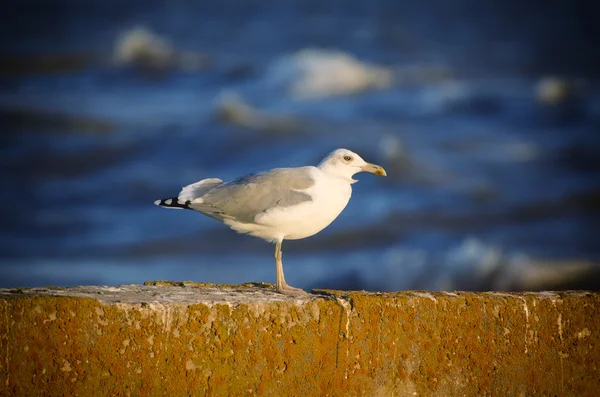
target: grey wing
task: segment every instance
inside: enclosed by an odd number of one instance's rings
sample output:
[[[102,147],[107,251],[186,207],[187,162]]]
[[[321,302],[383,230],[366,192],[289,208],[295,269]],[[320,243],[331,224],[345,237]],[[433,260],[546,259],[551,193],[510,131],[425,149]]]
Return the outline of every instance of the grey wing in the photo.
[[[252,223],[256,215],[274,207],[287,207],[311,200],[311,195],[298,190],[307,189],[316,182],[311,178],[309,167],[289,168],[275,169],[268,172],[256,174],[250,174],[227,183],[218,186],[190,204],[191,208],[212,217],[220,219],[231,218],[244,223]]]

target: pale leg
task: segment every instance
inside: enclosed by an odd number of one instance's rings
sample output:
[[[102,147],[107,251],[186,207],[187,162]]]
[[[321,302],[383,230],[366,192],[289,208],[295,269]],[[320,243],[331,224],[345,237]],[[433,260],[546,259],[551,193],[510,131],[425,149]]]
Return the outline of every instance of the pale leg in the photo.
[[[276,290],[283,294],[295,296],[307,295],[307,293],[301,289],[292,287],[287,284],[285,280],[283,269],[282,260],[282,250],[281,252],[282,241],[277,241],[275,249],[276,273]]]

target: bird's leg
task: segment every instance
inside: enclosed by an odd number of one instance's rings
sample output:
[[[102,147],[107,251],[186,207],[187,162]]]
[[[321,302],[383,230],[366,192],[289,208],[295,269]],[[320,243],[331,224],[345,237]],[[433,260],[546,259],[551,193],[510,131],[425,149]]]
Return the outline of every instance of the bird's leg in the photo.
[[[297,296],[307,295],[307,293],[301,289],[292,287],[287,284],[285,280],[283,269],[282,260],[282,252],[281,248],[282,244],[282,241],[277,241],[275,249],[276,273],[276,288],[277,292],[281,293],[286,295]]]
[[[275,248],[275,255],[274,253],[276,264],[276,288],[279,293],[286,284],[284,277],[282,261],[281,249],[282,241],[277,241]]]

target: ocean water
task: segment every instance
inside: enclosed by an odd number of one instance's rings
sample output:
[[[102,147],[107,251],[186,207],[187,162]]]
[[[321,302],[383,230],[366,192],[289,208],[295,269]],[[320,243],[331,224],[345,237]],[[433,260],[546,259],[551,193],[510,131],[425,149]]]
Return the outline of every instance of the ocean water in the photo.
[[[153,200],[176,194],[182,186],[210,176],[228,180],[247,173],[278,167],[317,164],[329,151],[342,146],[387,169],[387,179],[359,173],[348,208],[324,231],[305,240],[284,242],[284,267],[289,284],[305,288],[337,288],[379,290],[428,289],[512,290],[580,287],[598,288],[600,197],[600,114],[598,30],[585,10],[559,1],[540,9],[515,2],[427,1],[421,3],[388,1],[342,3],[288,0],[253,2],[172,2],[60,1],[14,5],[0,18],[3,39],[0,75],[0,166],[3,174],[0,195],[0,287],[136,283],[156,279],[233,283],[275,280],[273,245],[240,234],[196,212],[163,210],[153,205]]]

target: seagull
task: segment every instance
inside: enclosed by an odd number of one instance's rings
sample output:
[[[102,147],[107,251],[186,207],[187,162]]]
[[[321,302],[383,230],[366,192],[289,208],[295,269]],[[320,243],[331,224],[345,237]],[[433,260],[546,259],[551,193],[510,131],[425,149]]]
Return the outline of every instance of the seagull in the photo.
[[[308,166],[293,168],[276,168],[266,172],[249,174],[225,183],[219,178],[209,178],[183,187],[178,196],[154,201],[156,205],[164,208],[193,210],[224,223],[236,232],[253,236],[275,244],[276,280],[276,292],[292,296],[307,295],[302,289],[292,287],[286,283],[283,270],[282,257],[282,241],[301,239],[314,235],[322,230],[338,217],[348,203],[352,193],[353,175],[359,172],[368,172],[382,176],[388,175],[381,166],[365,162],[358,154],[346,149],[337,149],[327,155],[317,166]]]

